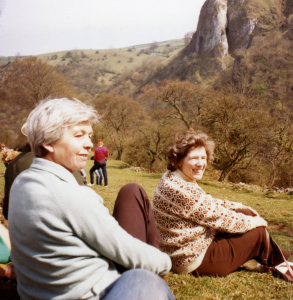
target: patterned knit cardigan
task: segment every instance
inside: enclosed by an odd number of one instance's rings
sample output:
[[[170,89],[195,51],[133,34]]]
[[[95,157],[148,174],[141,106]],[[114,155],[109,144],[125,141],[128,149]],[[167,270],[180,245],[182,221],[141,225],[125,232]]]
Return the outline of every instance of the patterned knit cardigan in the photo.
[[[157,227],[162,238],[160,250],[166,253],[171,257],[172,263],[172,270],[179,273],[186,272],[191,272],[200,266],[207,249],[214,239],[214,230],[235,233],[244,233],[255,227],[253,223],[252,217],[237,213],[233,209],[241,208],[243,204],[214,198],[207,194],[200,188],[196,182],[188,182],[183,179],[184,175],[181,171],[176,170],[175,172],[168,171],[163,175],[156,188],[153,200],[153,209]]]

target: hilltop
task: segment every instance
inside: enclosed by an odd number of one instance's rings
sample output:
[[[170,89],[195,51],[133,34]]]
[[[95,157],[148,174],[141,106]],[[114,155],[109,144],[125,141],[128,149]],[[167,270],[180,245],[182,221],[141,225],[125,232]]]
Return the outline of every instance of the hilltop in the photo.
[[[123,82],[130,85],[128,91],[136,92],[134,85],[140,81],[143,81],[150,77],[170,61],[185,45],[183,39],[175,39],[166,41],[137,45],[116,49],[94,49],[72,50],[48,53],[35,56],[39,59],[57,68],[58,72],[66,75],[77,94],[82,95],[84,99],[94,96],[110,89],[112,90],[113,85],[119,85]],[[0,57],[0,66],[14,61],[17,57]]]

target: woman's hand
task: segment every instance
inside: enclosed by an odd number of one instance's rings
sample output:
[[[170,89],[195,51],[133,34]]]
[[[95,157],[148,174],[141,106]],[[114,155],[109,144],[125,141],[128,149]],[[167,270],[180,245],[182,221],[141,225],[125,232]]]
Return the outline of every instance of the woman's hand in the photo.
[[[242,205],[242,209],[248,209],[253,215],[254,216],[259,216],[259,214],[252,208],[248,206]]]
[[[167,274],[163,275],[158,275],[164,280],[165,280],[169,274],[169,271]]]

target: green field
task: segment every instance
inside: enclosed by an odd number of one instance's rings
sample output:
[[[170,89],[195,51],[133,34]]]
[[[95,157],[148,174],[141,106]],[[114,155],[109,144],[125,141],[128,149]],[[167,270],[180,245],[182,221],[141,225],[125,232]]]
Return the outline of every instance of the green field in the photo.
[[[281,279],[273,277],[271,274],[265,274],[254,271],[255,262],[251,261],[242,268],[224,278],[206,277],[196,278],[189,275],[181,275],[170,273],[166,281],[172,290],[176,299],[253,299],[293,299],[293,285]],[[293,208],[293,196],[284,196],[239,190],[228,184],[222,184],[214,180],[212,174],[212,170],[208,170],[208,174],[200,184],[204,190],[218,198],[241,202],[254,208],[268,221],[269,225],[268,229],[278,243],[279,243],[293,254],[293,220],[292,216]],[[100,186],[93,186],[92,188],[103,197],[105,206],[112,212],[116,196],[120,188],[125,184],[131,182],[135,182],[141,185],[146,190],[149,197],[151,199],[158,181],[162,174],[138,173],[131,170],[122,162],[109,159],[108,162],[108,170],[109,184],[107,188]],[[3,190],[4,182],[3,173],[6,169],[2,163],[0,166],[0,197],[3,198]],[[85,169],[89,180],[89,170],[94,161],[88,160],[87,165]],[[292,257],[288,260],[292,261]]]

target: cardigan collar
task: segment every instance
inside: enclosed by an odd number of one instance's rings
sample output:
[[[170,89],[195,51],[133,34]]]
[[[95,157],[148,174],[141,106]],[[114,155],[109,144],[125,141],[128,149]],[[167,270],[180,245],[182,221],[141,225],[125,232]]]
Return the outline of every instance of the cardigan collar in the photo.
[[[174,175],[182,179],[187,182],[196,182],[196,180],[192,180],[185,175],[180,169],[177,169],[171,173],[175,174]]]
[[[51,161],[42,158],[38,158],[34,157],[33,162],[30,167],[32,169],[37,169],[51,173],[58,177],[62,180],[67,182],[71,184],[78,184],[75,178],[72,173],[62,166],[61,165]]]

